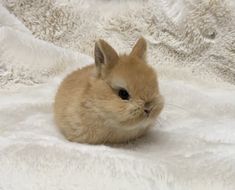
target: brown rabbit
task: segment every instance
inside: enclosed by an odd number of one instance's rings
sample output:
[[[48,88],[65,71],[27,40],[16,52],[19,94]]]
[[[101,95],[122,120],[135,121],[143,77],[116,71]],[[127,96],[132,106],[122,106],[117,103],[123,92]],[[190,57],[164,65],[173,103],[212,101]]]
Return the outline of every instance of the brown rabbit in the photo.
[[[83,143],[99,144],[102,143],[118,143],[125,142],[143,135],[150,127],[154,125],[156,119],[163,107],[163,99],[159,92],[157,77],[155,72],[146,62],[145,58],[147,46],[146,42],[144,38],[140,38],[129,55],[118,55],[114,49],[107,43],[103,40],[99,40],[95,45],[95,64],[80,69],[67,76],[60,86],[55,99],[54,110],[56,124],[68,140]]]

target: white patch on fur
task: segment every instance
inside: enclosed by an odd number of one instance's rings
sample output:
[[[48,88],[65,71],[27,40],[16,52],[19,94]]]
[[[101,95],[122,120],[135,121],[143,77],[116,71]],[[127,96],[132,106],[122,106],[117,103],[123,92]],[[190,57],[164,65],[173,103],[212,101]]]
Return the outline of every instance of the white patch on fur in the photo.
[[[118,78],[114,78],[113,80],[112,78],[112,85],[111,83],[112,87],[112,88],[117,89],[121,89],[119,88],[126,89],[127,91],[127,86],[126,82],[122,79]]]

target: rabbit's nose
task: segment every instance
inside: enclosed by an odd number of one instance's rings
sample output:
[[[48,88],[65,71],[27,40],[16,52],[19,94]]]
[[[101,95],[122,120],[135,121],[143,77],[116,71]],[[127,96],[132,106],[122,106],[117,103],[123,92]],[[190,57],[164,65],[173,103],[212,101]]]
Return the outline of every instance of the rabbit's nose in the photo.
[[[144,111],[147,115],[152,111],[150,109],[144,109]]]
[[[144,112],[148,115],[149,115],[152,109],[151,103],[147,102],[146,102],[144,106]]]

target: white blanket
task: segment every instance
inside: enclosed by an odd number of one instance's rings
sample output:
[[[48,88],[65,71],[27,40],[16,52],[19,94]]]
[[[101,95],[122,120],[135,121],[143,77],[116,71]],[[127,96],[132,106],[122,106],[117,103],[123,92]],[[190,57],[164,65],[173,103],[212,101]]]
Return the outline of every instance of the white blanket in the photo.
[[[235,10],[231,1],[184,0],[170,1],[110,1],[69,1],[65,0],[43,1],[16,1],[2,0],[0,7],[0,189],[9,190],[66,189],[97,190],[124,189],[149,190],[235,190],[235,46]],[[53,100],[58,85],[65,75],[75,69],[94,62],[91,57],[75,52],[76,50],[91,55],[95,39],[104,38],[120,51],[128,51],[139,35],[143,35],[148,40],[149,48],[149,62],[158,70],[161,90],[166,100],[165,108],[156,123],[156,127],[145,137],[125,145],[116,145],[112,146],[100,145],[95,146],[68,142],[57,130],[54,124],[52,108]]]

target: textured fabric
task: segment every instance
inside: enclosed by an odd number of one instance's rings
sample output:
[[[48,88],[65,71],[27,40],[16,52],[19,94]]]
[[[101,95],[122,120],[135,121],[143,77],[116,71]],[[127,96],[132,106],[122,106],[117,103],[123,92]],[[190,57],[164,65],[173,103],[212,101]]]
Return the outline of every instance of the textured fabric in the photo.
[[[64,0],[30,1],[0,0],[0,63],[0,189],[14,190],[51,189],[77,189],[88,190],[105,189],[174,190],[235,190],[235,185],[235,64],[235,9],[232,1],[185,0],[129,1],[68,1]],[[147,39],[149,47],[148,57],[149,61],[158,71],[160,83],[160,89],[165,99],[166,105],[160,117],[156,122],[156,127],[146,136],[134,142],[124,145],[99,145],[95,146],[68,142],[59,132],[55,126],[53,119],[52,106],[56,88],[65,75],[75,69],[94,62],[91,57],[95,39],[104,38],[119,51],[127,52],[141,34]]]
[[[223,80],[234,83],[235,77],[235,55],[234,51],[235,47],[235,10],[233,0],[155,0],[125,1],[121,0],[117,1],[91,0],[87,1],[81,0],[44,0],[40,1],[36,0],[2,0],[4,5],[22,21],[25,26],[29,28],[33,35],[41,39],[52,42],[57,45],[91,55],[93,54],[94,41],[99,38],[104,38],[114,46],[122,51],[129,51],[134,42],[140,34],[148,39],[149,43],[149,60],[152,64],[176,66],[179,67],[190,67],[193,72],[203,77],[210,74],[212,79]]]

